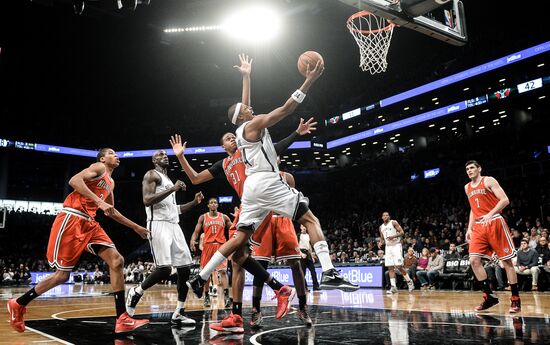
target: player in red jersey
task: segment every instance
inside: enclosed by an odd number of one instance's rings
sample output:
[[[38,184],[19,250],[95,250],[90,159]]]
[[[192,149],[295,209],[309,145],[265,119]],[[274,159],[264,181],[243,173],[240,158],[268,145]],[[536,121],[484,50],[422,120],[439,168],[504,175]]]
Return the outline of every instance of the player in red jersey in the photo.
[[[200,235],[201,231],[204,231],[204,242],[200,262],[200,268],[204,267],[221,245],[226,242],[225,231],[229,229],[231,225],[231,221],[227,215],[217,211],[218,207],[218,203],[216,198],[210,198],[207,205],[210,212],[201,215],[198,220],[191,238],[191,251],[195,252],[197,241]],[[231,305],[229,294],[227,272],[227,262],[223,262],[218,266],[215,274],[220,273],[224,293],[224,301],[227,308]],[[205,294],[204,301],[204,307],[210,307],[210,303],[208,290],[212,277],[204,287]]]
[[[109,148],[104,148],[99,151],[96,162],[72,177],[69,182],[74,191],[68,195],[63,204],[63,208],[56,218],[52,227],[48,244],[47,255],[50,266],[56,269],[55,273],[43,280],[23,295],[16,299],[9,299],[7,307],[10,314],[10,324],[17,332],[23,332],[25,328],[23,316],[26,311],[25,306],[34,299],[54,287],[64,283],[69,279],[71,271],[78,261],[83,252],[87,251],[100,257],[109,265],[111,282],[114,293],[117,319],[114,333],[128,332],[147,324],[149,320],[137,320],[130,317],[126,312],[123,270],[124,266],[124,259],[116,249],[113,243],[99,223],[94,220],[97,210],[101,209],[105,215],[132,229],[142,238],[146,238],[149,232],[147,229],[131,221],[114,208],[114,199],[113,192],[115,184],[111,177],[113,170],[119,166],[119,159],[115,151]]]
[[[244,182],[246,178],[244,162],[240,152],[237,148],[235,134],[228,132],[221,137],[221,145],[229,156],[218,161],[209,168],[197,173],[190,165],[185,157],[184,152],[187,142],[182,143],[180,135],[172,136],[170,140],[174,152],[187,175],[194,185],[200,184],[212,180],[216,176],[224,173],[229,183],[240,198],[242,195]],[[242,296],[244,285],[244,271],[239,265],[232,261],[232,298],[233,302],[232,313],[220,323],[211,325],[215,329],[233,332],[243,332],[242,307]],[[308,121],[300,120],[297,130],[292,132],[289,136],[275,144],[275,150],[279,154],[285,151],[297,137],[309,134],[316,129],[314,119],[310,117]],[[244,104],[250,104],[250,86],[251,60],[246,55],[239,55],[241,66],[235,66],[241,73],[243,77],[243,87],[242,100]],[[235,234],[238,218],[238,211],[229,232],[230,238]],[[269,216],[264,223],[269,224]],[[259,233],[263,229],[258,229]]]
[[[264,233],[261,238],[257,238],[257,233],[253,233],[251,242],[261,244],[252,246],[252,257],[256,260],[267,270],[271,257],[274,256],[277,261],[286,259],[286,263],[291,269],[294,283],[299,302],[299,308],[296,316],[308,327],[312,326],[312,321],[307,310],[306,287],[304,275],[301,265],[301,253],[294,225],[291,219],[277,214],[273,214],[268,228]],[[255,276],[253,283],[253,297],[252,302],[253,306],[250,324],[251,328],[257,328],[262,326],[263,318],[260,307],[264,282],[259,279]],[[280,171],[280,174],[283,181],[293,188],[295,188],[295,181],[293,176],[289,173]],[[289,312],[290,304],[286,310],[277,311],[276,318],[280,319]]]
[[[484,300],[479,306],[475,307],[475,311],[483,311],[499,303],[497,296],[492,292],[487,281],[487,275],[481,261],[482,256],[490,260],[494,252],[502,263],[506,271],[512,294],[511,300],[510,313],[518,313],[521,309],[521,303],[518,290],[516,273],[511,260],[516,254],[510,232],[505,221],[500,213],[509,203],[508,197],[495,178],[487,176],[481,176],[481,165],[476,161],[471,160],[466,163],[466,172],[471,181],[464,188],[471,208],[466,239],[469,243],[470,263],[476,277],[482,286]]]

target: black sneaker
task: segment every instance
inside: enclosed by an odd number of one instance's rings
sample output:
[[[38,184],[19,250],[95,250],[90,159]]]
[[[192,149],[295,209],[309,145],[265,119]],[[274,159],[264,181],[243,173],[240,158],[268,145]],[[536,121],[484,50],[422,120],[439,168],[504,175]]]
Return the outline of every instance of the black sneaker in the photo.
[[[263,321],[263,317],[261,311],[257,311],[254,307],[252,310],[251,319],[249,323],[251,328],[253,329],[257,329],[261,328]]]
[[[498,304],[499,302],[498,298],[493,295],[488,295],[485,293],[483,293],[483,297],[484,299],[482,303],[478,306],[474,307],[475,311],[483,311],[492,307]]]
[[[226,309],[231,307],[233,302],[233,299],[226,294],[224,294],[224,301],[225,303],[224,308],[226,308]]]
[[[197,297],[198,298],[202,298],[203,292],[203,287],[206,281],[201,278],[200,275],[196,275],[188,280],[185,284],[194,292]]]
[[[321,280],[320,288],[326,290],[339,289],[346,292],[350,292],[355,291],[359,289],[359,285],[352,283],[347,279],[342,276],[339,271],[334,268],[323,272]]]
[[[297,315],[296,313],[298,319],[302,321],[306,326],[307,327],[311,327],[312,325],[312,321],[309,315],[309,313],[307,309],[307,307],[303,308],[305,309],[299,310],[298,309]]]

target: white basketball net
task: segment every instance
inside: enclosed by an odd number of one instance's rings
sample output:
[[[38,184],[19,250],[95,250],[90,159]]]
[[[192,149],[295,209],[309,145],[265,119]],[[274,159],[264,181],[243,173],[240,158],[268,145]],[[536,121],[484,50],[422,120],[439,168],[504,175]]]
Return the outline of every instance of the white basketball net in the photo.
[[[366,11],[362,11],[352,16],[348,19],[347,26],[350,32],[354,37],[360,51],[360,66],[363,71],[368,71],[373,74],[385,72],[388,64],[386,59],[391,40],[393,29],[395,25],[384,18],[376,16]]]

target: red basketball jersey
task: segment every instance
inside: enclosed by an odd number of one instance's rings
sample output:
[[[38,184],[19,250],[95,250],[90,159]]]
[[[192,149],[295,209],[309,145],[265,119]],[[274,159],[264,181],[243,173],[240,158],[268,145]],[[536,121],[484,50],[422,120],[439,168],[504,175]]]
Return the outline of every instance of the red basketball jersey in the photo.
[[[492,191],[485,187],[485,177],[482,177],[480,183],[475,187],[472,186],[472,182],[468,183],[467,188],[467,194],[471,209],[474,215],[474,219],[478,219],[490,212],[497,204],[499,200]]]
[[[203,226],[204,234],[204,243],[225,243],[226,241],[224,232],[225,226],[225,222],[222,213],[218,212],[218,215],[215,217],[211,217],[208,212],[204,214]]]
[[[230,157],[224,159],[223,164],[223,168],[227,179],[230,184],[235,190],[239,198],[241,198],[243,193],[243,189],[244,183],[246,176],[245,172],[246,168],[242,158],[240,150],[237,149],[234,154]]]
[[[75,190],[68,195],[63,204],[63,207],[72,208],[83,212],[87,214],[91,217],[95,217],[98,207],[94,201],[83,196]],[[91,180],[85,182],[88,188],[101,199],[105,200],[112,191],[114,186],[114,182],[110,176],[105,172],[104,174]]]

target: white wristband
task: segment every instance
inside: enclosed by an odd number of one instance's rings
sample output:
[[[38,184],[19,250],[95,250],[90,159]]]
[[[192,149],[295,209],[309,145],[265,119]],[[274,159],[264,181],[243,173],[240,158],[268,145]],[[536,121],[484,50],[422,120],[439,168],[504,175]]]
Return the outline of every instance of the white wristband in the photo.
[[[298,103],[302,103],[306,96],[305,92],[304,94],[300,89],[297,89],[291,96],[292,99]]]

